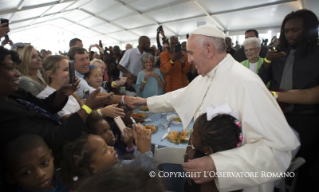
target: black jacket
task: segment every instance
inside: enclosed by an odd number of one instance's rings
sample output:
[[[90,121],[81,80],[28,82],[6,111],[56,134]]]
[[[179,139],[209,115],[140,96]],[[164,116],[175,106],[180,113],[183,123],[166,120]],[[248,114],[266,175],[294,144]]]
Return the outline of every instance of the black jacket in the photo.
[[[49,117],[37,112],[33,109],[30,109],[20,104],[9,101],[3,98],[0,98],[0,150],[2,152],[7,143],[19,136],[27,133],[40,135],[48,145],[51,150],[55,153],[61,148],[66,141],[69,141],[79,137],[82,132],[88,132],[89,130],[80,116],[76,113],[72,114],[67,120],[60,124]],[[15,99],[21,99],[32,103],[44,109],[53,114],[55,114],[63,108],[67,101],[67,98],[63,104],[63,105],[57,107],[53,106],[53,99],[56,92],[55,92],[45,99],[39,99],[33,96],[31,93],[27,92],[23,89],[20,89],[8,98]]]

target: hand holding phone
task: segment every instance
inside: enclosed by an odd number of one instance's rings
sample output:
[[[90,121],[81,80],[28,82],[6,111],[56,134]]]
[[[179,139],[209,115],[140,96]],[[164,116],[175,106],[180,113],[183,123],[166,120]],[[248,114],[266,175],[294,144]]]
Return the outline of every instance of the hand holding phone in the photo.
[[[7,19],[1,18],[1,24],[6,23],[8,23],[2,27],[9,27],[9,20]],[[7,35],[5,35],[5,39],[8,40],[9,40],[9,36]],[[8,32],[9,32],[9,31],[8,30]]]

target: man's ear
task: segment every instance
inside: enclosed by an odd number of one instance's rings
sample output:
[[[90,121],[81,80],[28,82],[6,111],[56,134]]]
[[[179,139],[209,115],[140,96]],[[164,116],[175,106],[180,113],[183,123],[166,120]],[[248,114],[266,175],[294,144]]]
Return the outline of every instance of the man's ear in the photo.
[[[10,174],[6,173],[6,177],[5,175],[7,181],[11,184],[15,184],[16,182],[15,183],[14,179]]]
[[[215,53],[216,50],[215,49],[213,45],[209,43],[207,43],[204,47],[206,55],[208,59],[211,59]]]

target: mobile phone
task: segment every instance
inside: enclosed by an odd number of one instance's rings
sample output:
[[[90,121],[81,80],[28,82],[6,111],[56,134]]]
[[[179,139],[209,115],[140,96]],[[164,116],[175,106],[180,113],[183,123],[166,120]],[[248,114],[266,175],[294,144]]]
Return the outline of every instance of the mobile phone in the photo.
[[[116,124],[120,130],[123,136],[124,134],[126,137],[126,132],[125,134],[124,130],[126,127],[124,123],[121,118],[121,117],[118,116],[114,118],[114,120]]]
[[[75,61],[71,60],[69,62],[69,83],[73,85],[74,85],[75,79],[75,75],[74,62]]]
[[[7,19],[1,18],[1,24],[6,23],[8,24],[3,27],[9,27],[9,20]],[[5,39],[8,40],[9,40],[9,36],[7,35],[5,35]]]
[[[186,34],[186,38],[188,39],[189,38],[189,34]]]
[[[131,120],[137,129],[137,124],[133,117],[130,117]]]
[[[89,88],[87,88],[83,90],[83,99],[87,99],[88,98],[90,93],[89,92]]]
[[[179,43],[175,45],[175,53],[181,51],[181,43],[180,45]]]

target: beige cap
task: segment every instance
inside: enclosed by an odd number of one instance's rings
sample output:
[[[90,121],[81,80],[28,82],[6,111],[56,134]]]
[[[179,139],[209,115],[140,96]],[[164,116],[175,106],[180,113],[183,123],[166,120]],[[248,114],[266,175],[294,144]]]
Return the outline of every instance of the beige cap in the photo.
[[[194,30],[191,34],[197,34],[211,37],[215,37],[225,39],[225,34],[219,29],[215,26],[210,24],[206,24],[208,25],[204,25],[200,26]]]

